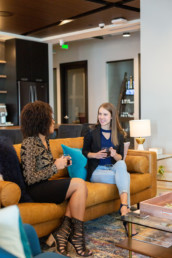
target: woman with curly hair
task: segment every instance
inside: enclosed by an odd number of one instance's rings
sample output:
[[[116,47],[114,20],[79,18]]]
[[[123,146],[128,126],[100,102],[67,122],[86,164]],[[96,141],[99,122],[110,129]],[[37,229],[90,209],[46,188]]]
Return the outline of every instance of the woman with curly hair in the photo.
[[[87,193],[87,188],[84,180],[77,178],[71,178],[55,180],[47,180],[54,174],[58,173],[58,170],[62,169],[67,166],[67,157],[62,157],[54,160],[49,145],[48,136],[54,132],[54,121],[52,115],[53,114],[52,109],[49,104],[41,101],[36,101],[33,103],[28,103],[23,109],[21,115],[21,128],[24,139],[21,148],[21,162],[24,176],[28,192],[35,202],[61,203],[65,200],[69,200],[64,218],[62,223],[58,229],[53,234],[57,243],[57,249],[60,254],[67,255],[67,244],[69,240],[73,245],[78,255],[86,257],[92,255],[91,251],[85,248],[85,244],[83,223]]]

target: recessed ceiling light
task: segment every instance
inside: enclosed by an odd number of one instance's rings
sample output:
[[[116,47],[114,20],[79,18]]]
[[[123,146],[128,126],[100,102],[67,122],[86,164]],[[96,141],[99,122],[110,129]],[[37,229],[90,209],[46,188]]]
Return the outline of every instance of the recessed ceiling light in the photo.
[[[59,23],[58,27],[59,26],[69,23],[73,21],[73,19],[65,19],[67,20],[63,20]]]
[[[128,32],[124,32],[126,33],[123,33],[123,37],[130,37],[132,35]]]
[[[111,20],[111,23],[116,24],[120,24],[125,23],[128,21],[124,18],[115,18]]]
[[[3,17],[8,17],[13,15],[13,13],[6,11],[0,11],[0,16]]]

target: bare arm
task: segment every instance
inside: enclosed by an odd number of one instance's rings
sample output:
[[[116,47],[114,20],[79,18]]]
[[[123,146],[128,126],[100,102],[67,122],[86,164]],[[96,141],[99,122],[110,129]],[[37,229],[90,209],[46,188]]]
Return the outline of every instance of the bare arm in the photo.
[[[117,161],[122,160],[122,156],[116,152],[116,149],[115,151],[111,146],[110,151],[111,154],[109,155]]]

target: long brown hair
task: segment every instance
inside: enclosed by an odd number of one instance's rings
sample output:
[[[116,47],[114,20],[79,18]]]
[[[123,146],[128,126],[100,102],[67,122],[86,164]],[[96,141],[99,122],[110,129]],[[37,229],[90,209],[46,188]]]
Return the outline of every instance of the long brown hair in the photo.
[[[98,109],[97,119],[97,123],[100,124],[99,121],[98,117],[99,111],[101,107],[105,109],[110,112],[111,116],[110,129],[111,127],[111,140],[114,145],[118,145],[119,144],[118,137],[118,132],[119,132],[124,135],[125,138],[126,134],[122,127],[121,126],[119,120],[118,113],[115,106],[111,103],[107,102],[102,104],[101,104]]]

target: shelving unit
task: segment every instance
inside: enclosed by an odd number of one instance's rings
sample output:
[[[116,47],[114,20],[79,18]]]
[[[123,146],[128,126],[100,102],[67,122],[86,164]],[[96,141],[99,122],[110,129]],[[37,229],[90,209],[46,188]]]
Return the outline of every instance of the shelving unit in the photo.
[[[0,66],[0,78],[2,79],[6,79],[7,77],[4,73],[3,75],[3,70]],[[4,60],[0,60],[0,64],[3,64],[1,65],[6,64],[6,61]]]
[[[0,88],[2,90],[6,90],[9,92],[5,95],[0,95],[3,96],[3,103],[7,104],[8,110],[8,120],[15,125],[18,125],[20,120],[19,118],[20,114],[19,108],[22,109],[23,105],[30,101],[29,96],[29,86],[32,81],[37,91],[37,99],[47,102],[49,101],[49,89],[48,56],[48,44],[46,43],[32,41],[14,38],[5,41],[5,56],[7,63],[4,67],[5,67],[4,73],[7,74],[7,79],[0,80],[1,83],[4,83],[3,87]]]
[[[7,91],[5,85],[7,76],[6,76],[4,72],[5,70],[5,64],[8,63],[4,60],[0,60],[0,103],[5,103],[7,94]]]
[[[130,149],[134,149],[134,138],[130,136],[129,125],[129,121],[135,119],[139,117],[139,104],[138,87],[139,87],[138,83],[139,81],[136,74],[134,72],[134,59],[127,59],[125,60],[121,60],[111,61],[107,62],[108,94],[108,101],[116,106],[118,112],[120,124],[127,134],[127,138],[124,140],[130,142]],[[137,83],[138,84],[134,85],[134,76]],[[136,91],[135,93],[135,89],[136,87]]]

